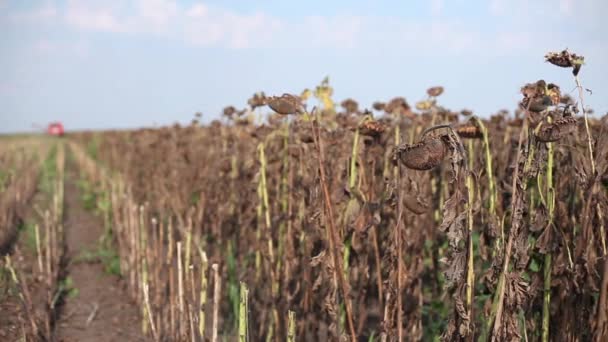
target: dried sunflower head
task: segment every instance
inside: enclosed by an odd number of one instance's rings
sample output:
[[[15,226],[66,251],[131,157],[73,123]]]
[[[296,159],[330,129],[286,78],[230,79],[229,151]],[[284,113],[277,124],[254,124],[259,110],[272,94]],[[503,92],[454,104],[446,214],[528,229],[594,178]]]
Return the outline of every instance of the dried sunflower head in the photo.
[[[472,111],[467,109],[464,109],[460,111],[460,115],[465,116],[467,117],[472,115],[473,113]]]
[[[429,170],[439,165],[445,158],[448,152],[448,148],[444,140],[443,136],[426,136],[423,140],[415,144],[403,144],[395,148],[394,156],[400,160],[402,164],[408,168],[416,170]]]
[[[441,86],[435,86],[427,89],[427,94],[432,97],[436,97],[441,95],[444,91],[444,88]]]
[[[350,98],[347,99],[341,102],[342,109],[343,108],[346,112],[346,113],[350,114],[354,113],[358,111],[358,103],[354,100]]]
[[[236,108],[233,106],[228,106],[223,109],[223,115],[229,118],[232,118],[237,112]]]
[[[521,107],[524,109],[534,113],[538,113],[542,112],[552,105],[552,101],[551,97],[546,95],[536,98],[524,98],[521,103]]]
[[[584,56],[577,55],[568,51],[567,49],[560,52],[548,52],[545,56],[546,61],[554,65],[565,68],[569,68],[572,67],[574,76],[577,76],[579,72],[581,67],[584,63]]]
[[[258,92],[260,93],[256,93],[248,100],[248,104],[251,106],[252,110],[257,109],[255,108],[261,107],[265,105],[267,100],[265,95],[264,92]]]
[[[559,140],[571,133],[576,131],[577,127],[577,119],[571,116],[558,119],[551,123],[546,123],[541,126],[538,132],[535,133],[538,140],[542,142],[554,142]]]
[[[459,136],[466,139],[480,139],[482,138],[482,134],[481,130],[477,124],[476,125],[474,121],[469,121],[469,122],[461,124],[458,125],[454,127],[454,129]]]
[[[545,80],[540,80],[534,83],[530,83],[525,85],[521,88],[521,92],[524,97],[521,102],[521,106],[524,110],[535,113],[539,113],[545,110],[548,106],[552,105],[552,98],[548,95],[547,86]]]
[[[405,116],[409,117],[413,117],[410,107],[405,98],[401,97],[395,97],[387,104],[384,109],[387,113],[395,115]]]
[[[386,128],[383,124],[378,121],[372,120],[365,120],[365,121],[361,123],[358,127],[359,129],[359,133],[366,136],[377,137],[381,136],[383,132],[387,129]]]
[[[374,102],[372,106],[374,110],[381,111],[383,111],[385,109],[386,105],[384,102]]]
[[[297,96],[289,94],[284,94],[279,97],[275,96],[269,97],[267,101],[268,106],[276,112],[276,113],[284,115],[304,113],[303,107],[301,101],[301,99]]]
[[[423,111],[429,110],[434,104],[433,101],[428,100],[424,100],[422,101],[418,101],[415,106],[416,106],[416,109]]]

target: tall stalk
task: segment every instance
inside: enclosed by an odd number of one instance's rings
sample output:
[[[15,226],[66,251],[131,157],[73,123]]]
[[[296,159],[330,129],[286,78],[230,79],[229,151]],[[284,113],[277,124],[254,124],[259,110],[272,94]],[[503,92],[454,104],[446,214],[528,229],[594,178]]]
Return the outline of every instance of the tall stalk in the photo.
[[[359,124],[355,131],[352,147],[349,170],[349,176],[348,187],[351,192],[355,191],[358,176],[357,167],[357,161],[358,157],[360,133],[359,130]],[[350,240],[347,240],[343,247],[343,271],[346,279],[348,277],[349,262],[351,245]],[[352,206],[357,204],[358,199],[351,197],[344,211],[349,211]],[[340,322],[342,328],[344,319],[344,309],[342,304],[340,308]],[[367,114],[359,123],[360,124],[370,120],[370,118]],[[348,222],[344,221],[344,232],[346,232]],[[343,216],[347,218],[347,215]]]
[[[474,195],[475,191],[473,178],[471,172],[473,168],[473,161],[474,149],[473,140],[468,140],[468,160],[469,164],[466,179],[466,184],[468,191],[468,199],[466,207],[467,212],[468,244],[468,261],[467,270],[466,293],[466,303],[468,312],[471,319],[473,318],[473,304],[474,282],[474,257],[473,234],[473,211]]]
[[[489,211],[490,215],[496,215],[496,210],[497,196],[496,185],[493,170],[493,165],[489,142],[488,131],[485,125],[482,120],[475,116],[471,117],[476,123],[480,129],[482,136],[483,145],[485,158],[485,162],[486,172],[488,179],[488,187],[490,195],[489,202]]]
[[[511,228],[505,250],[503,263],[496,290],[491,308],[490,317],[487,323],[488,328],[493,326],[493,340],[496,340],[496,336],[502,323],[502,319],[505,291],[506,274],[508,272],[513,245],[513,241],[517,235],[519,226],[521,217],[517,217],[517,210],[512,209],[511,216]],[[526,137],[528,133],[528,121],[525,117],[519,136],[515,170],[512,182],[512,191],[511,208],[516,208],[523,197],[523,193],[520,193],[518,185],[520,174],[524,170],[520,170],[520,160],[525,157],[524,152],[528,150],[529,142]],[[525,187],[525,182],[522,182],[522,187]],[[523,166],[525,170],[526,165]]]
[[[312,125],[314,138],[317,146],[321,186],[323,191],[330,232],[328,233],[332,257],[334,264],[334,271],[338,279],[342,291],[350,334],[353,342],[357,341],[353,319],[351,303],[349,298],[348,287],[343,272],[341,271],[343,268],[342,261],[339,256],[340,252],[337,245],[339,240],[338,233],[335,226],[332,205],[326,179],[325,168],[324,147],[320,132],[318,125],[318,121],[314,120]]]
[[[287,342],[295,342],[296,340],[296,323],[295,312],[290,310],[288,312],[288,327]]]
[[[240,290],[239,313],[238,331],[239,337],[239,342],[244,342],[248,341],[248,295],[249,291],[246,284],[242,281],[240,284]]]
[[[583,88],[580,82],[578,75],[574,75],[576,86],[579,92],[580,107],[584,116],[584,120],[587,137],[588,149],[591,167],[593,176],[595,176],[596,170],[592,140],[592,137],[589,125],[588,115],[584,105]]]
[[[142,271],[141,278],[141,287],[143,292],[144,287],[148,285],[148,272],[147,257],[146,253],[147,249],[147,230],[144,223],[144,207],[140,205],[139,210],[139,222],[141,251],[141,267]],[[142,323],[142,331],[144,335],[147,335],[149,319],[149,315],[151,315],[151,313],[145,305],[142,305],[142,312],[143,316]],[[145,291],[143,294],[145,298]],[[145,302],[145,299],[141,302]]]
[[[264,212],[264,216],[266,229],[266,234],[268,246],[269,262],[269,269],[271,277],[271,291],[273,300],[272,311],[272,319],[269,325],[268,330],[267,340],[272,340],[275,331],[274,329],[278,322],[278,313],[275,304],[275,300],[278,295],[278,285],[274,269],[275,261],[275,256],[272,235],[272,228],[271,223],[268,190],[266,173],[267,163],[265,155],[265,150],[264,143],[258,144],[260,167],[260,184],[262,199],[262,208]]]
[[[289,122],[284,122],[283,125],[284,132],[283,133],[283,145],[282,168],[280,188],[280,195],[281,213],[286,216],[288,215],[289,193],[289,182],[288,178],[289,174]],[[289,237],[285,235],[286,227],[285,221],[281,220],[279,227],[278,252],[276,270],[277,274],[280,274],[285,251],[286,241]]]
[[[549,342],[550,305],[551,295],[551,281],[552,259],[552,251],[550,250],[545,254],[544,261],[544,272],[543,270],[544,282],[543,310],[542,329],[542,342]],[[548,224],[545,229],[553,229],[553,225],[555,205],[555,193],[553,175],[554,153],[553,143],[547,143],[548,154],[546,178],[547,178],[546,191],[546,195],[548,211]],[[548,118],[550,124],[552,118]]]
[[[403,211],[403,195],[401,187],[401,168],[399,163],[393,168],[394,178],[396,181],[396,186],[398,193],[398,207],[397,220],[394,233],[397,245],[397,324],[398,340],[403,342],[403,321],[402,277],[403,271],[402,248],[402,240],[401,227]],[[400,142],[400,120],[398,120],[395,129],[395,146],[399,146]]]
[[[359,128],[357,127],[354,137],[351,156],[349,172],[349,190],[352,190],[355,186],[357,175],[356,163],[357,159],[358,149],[358,143],[360,134],[359,132]]]
[[[219,265],[215,262],[212,266],[214,282],[213,308],[212,325],[212,333],[211,342],[217,342],[218,338],[218,332],[219,310],[220,305],[221,283],[221,277],[219,273]]]
[[[207,298],[207,293],[208,281],[207,277],[208,267],[208,260],[205,252],[199,250],[201,257],[201,287],[199,297],[199,325],[198,329],[199,331],[199,335],[202,340],[205,340],[205,309]]]

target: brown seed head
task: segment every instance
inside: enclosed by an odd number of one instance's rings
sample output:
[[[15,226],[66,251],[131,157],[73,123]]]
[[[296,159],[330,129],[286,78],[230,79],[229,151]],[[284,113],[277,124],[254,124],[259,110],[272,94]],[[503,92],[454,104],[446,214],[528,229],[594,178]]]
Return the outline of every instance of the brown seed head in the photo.
[[[482,133],[479,127],[473,122],[468,122],[463,124],[457,125],[454,129],[459,136],[463,138],[470,139],[481,139],[482,137]]]
[[[372,106],[373,108],[374,109],[378,111],[383,111],[385,108],[386,104],[383,102],[374,102]]]
[[[520,104],[521,108],[530,112],[539,113],[545,110],[549,106],[553,104],[552,99],[548,94],[548,88],[546,83],[543,79],[536,82],[524,85],[521,89],[522,96],[524,96]],[[560,88],[557,88],[558,93]]]
[[[395,115],[401,115],[409,117],[413,117],[410,107],[405,98],[401,97],[395,97],[385,106],[384,110],[388,113]]]
[[[538,97],[544,95],[545,95],[546,89],[546,82],[543,80],[539,80],[534,83],[528,83],[524,85],[521,89],[521,92],[524,97]]]
[[[546,61],[552,64],[561,67],[566,68],[573,67],[573,74],[576,76],[580,70],[580,68],[584,63],[584,56],[577,55],[570,52],[567,49],[560,52],[548,52],[545,56]]]
[[[431,109],[434,103],[433,102],[435,101],[426,100],[422,100],[424,101],[418,101],[415,106],[417,110],[425,111]]]
[[[521,102],[521,107],[524,109],[534,113],[538,113],[542,112],[550,106],[552,105],[552,99],[549,95],[545,95],[537,98],[525,97]]]
[[[540,129],[536,134],[537,139],[542,142],[554,142],[559,140],[571,133],[576,131],[577,127],[577,122],[576,118],[569,116],[571,117],[566,117],[555,120],[553,123],[546,123],[542,125]]]
[[[299,113],[303,113],[302,103],[299,97],[294,95],[288,94],[284,94],[279,97],[275,96],[268,98],[267,103],[269,107],[279,114],[286,115]]]
[[[464,110],[461,110],[460,114],[467,117],[472,115],[473,113],[472,111],[467,109],[462,109]]]
[[[441,163],[447,154],[448,150],[443,138],[440,136],[433,136],[435,137],[426,136],[421,142],[414,144],[404,144],[397,147],[395,153],[405,167],[416,170],[429,170],[435,167]]]
[[[258,92],[260,93],[255,93],[248,101],[248,103],[252,109],[253,110],[259,107],[261,107],[265,105],[267,100],[264,92]]]
[[[358,103],[354,100],[350,98],[349,98],[341,102],[342,109],[343,108],[349,115],[358,111]]]
[[[367,120],[360,124],[358,128],[359,128],[359,133],[366,136],[377,137],[381,136],[382,134],[386,129],[386,128],[383,124],[378,121],[372,120]]]
[[[228,106],[223,109],[223,115],[229,118],[232,118],[237,112],[236,108],[233,106]]]
[[[427,89],[427,94],[432,97],[436,97],[441,95],[444,91],[444,88],[441,86],[435,86]]]

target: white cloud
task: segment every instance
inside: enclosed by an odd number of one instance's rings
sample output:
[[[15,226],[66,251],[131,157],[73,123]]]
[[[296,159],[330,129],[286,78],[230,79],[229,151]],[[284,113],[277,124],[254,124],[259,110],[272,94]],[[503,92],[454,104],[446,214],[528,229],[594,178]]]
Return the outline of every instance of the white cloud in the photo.
[[[535,3],[528,0],[491,0],[488,4],[489,12],[511,22],[503,28],[480,30],[474,23],[451,17],[444,10],[445,0],[432,0],[430,6],[433,16],[431,20],[405,20],[401,17],[339,14],[311,16],[287,19],[261,11],[244,13],[198,1],[187,5],[174,0],[90,0],[84,1],[68,0],[62,8],[54,7],[52,2],[21,14],[21,18],[33,21],[44,18],[61,18],[68,27],[78,30],[129,34],[134,36],[141,35],[152,35],[166,39],[177,40],[196,46],[207,47],[211,46],[235,49],[280,47],[286,49],[330,48],[343,49],[380,49],[389,50],[395,47],[416,49],[418,54],[463,54],[467,53],[488,54],[504,54],[521,53],[531,46],[548,44],[547,39],[541,38],[551,30],[549,26],[539,28],[533,13],[555,7],[549,0],[539,0]],[[560,11],[549,11],[545,19],[554,23],[566,14],[576,10],[575,20],[581,15],[587,25],[597,25],[591,16],[606,6],[590,0],[582,0],[573,7],[572,0],[560,0]],[[39,48],[44,51],[44,44]]]
[[[242,48],[257,47],[261,45],[267,45],[272,38],[276,37],[276,33],[282,25],[281,21],[264,13],[260,12],[245,15],[217,8],[208,7],[201,3],[197,3],[183,12],[178,23],[182,26],[181,31],[173,32],[177,37],[195,45],[207,46],[212,45],[221,45],[237,49]]]
[[[241,13],[224,8],[197,2],[188,6],[182,6],[172,0],[135,0],[134,6],[128,7],[116,0],[109,0],[104,2],[86,2],[68,1],[66,12],[67,23],[75,28],[95,31],[120,32],[135,34],[151,34],[160,35],[169,39],[176,39],[198,46],[217,46],[235,49],[254,48],[264,48],[278,46],[285,48],[338,48],[342,49],[365,48],[393,48],[395,44],[410,45],[422,53],[463,53],[476,47],[481,49],[484,42],[483,34],[457,21],[450,20],[412,21],[408,22],[395,17],[375,17],[359,15],[310,16],[291,20],[287,20],[263,12]],[[440,14],[443,10],[444,4],[443,0],[432,0],[431,7],[434,14]],[[504,0],[494,0],[498,5]],[[510,45],[513,41],[504,41]]]
[[[135,25],[145,31],[151,30],[152,31],[166,31],[172,20],[177,18],[179,9],[175,1],[169,0],[136,0],[135,7],[136,14],[133,19],[135,21]]]
[[[71,0],[67,2],[65,12],[65,19],[67,24],[78,29],[97,31],[116,32],[129,32],[127,25],[118,18],[116,7],[92,2],[83,2]]]

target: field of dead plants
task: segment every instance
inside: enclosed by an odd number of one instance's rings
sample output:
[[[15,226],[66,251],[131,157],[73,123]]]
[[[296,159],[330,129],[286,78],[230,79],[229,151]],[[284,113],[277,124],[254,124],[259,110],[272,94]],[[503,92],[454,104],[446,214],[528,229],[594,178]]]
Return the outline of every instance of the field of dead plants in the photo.
[[[427,99],[411,105],[401,96],[364,110],[351,98],[335,104],[329,81],[296,95],[254,95],[243,110],[226,106],[222,118],[202,126],[197,115],[190,125],[137,130],[71,133],[53,146],[36,140],[1,145],[0,247],[3,252],[0,308],[11,306],[17,330],[11,335],[52,340],[69,310],[54,308],[55,302],[67,307],[78,285],[68,288],[69,269],[61,264],[71,246],[62,227],[64,174],[72,171],[82,203],[99,221],[99,248],[88,254],[90,264],[101,264],[106,272],[117,278],[136,319],[137,338],[160,341],[413,341],[420,340],[471,341],[608,341],[608,267],[606,237],[608,209],[608,115],[592,114],[584,105],[585,90],[578,81],[583,58],[566,51],[547,55],[548,62],[571,70],[579,90],[570,95],[548,80],[532,80],[521,87],[521,101],[514,112],[501,111],[493,115],[479,115],[467,110],[454,111],[441,106],[442,86],[428,88]],[[36,188],[37,174],[44,179],[45,167],[57,169],[46,182],[55,186],[40,228],[35,224],[35,248],[10,248],[29,238],[28,228],[13,229]],[[95,324],[96,309],[83,317]],[[118,321],[108,323],[108,330],[125,324]],[[0,318],[0,330],[9,324]]]

